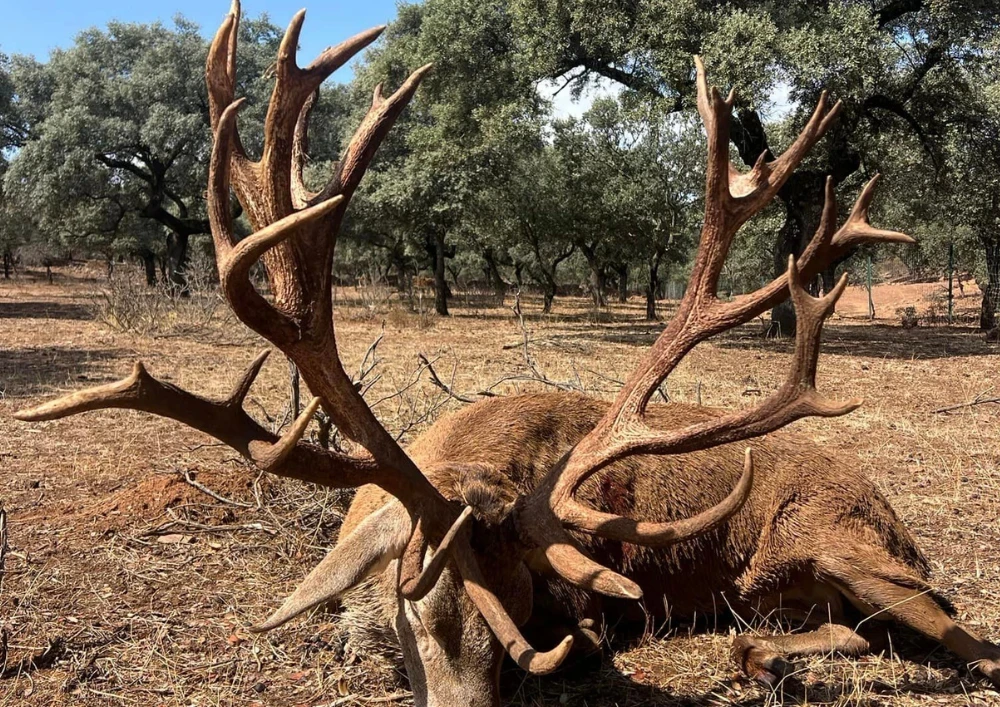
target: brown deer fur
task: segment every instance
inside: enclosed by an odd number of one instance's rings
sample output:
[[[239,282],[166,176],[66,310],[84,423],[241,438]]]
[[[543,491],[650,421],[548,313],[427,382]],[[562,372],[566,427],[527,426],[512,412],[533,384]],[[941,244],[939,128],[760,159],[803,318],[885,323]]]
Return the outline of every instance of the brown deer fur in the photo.
[[[633,578],[642,587],[646,611],[655,616],[692,617],[731,609],[746,617],[780,608],[815,623],[845,621],[852,613],[895,620],[947,645],[1000,684],[1000,650],[954,624],[928,584],[929,564],[884,497],[865,476],[805,439],[782,431],[759,440],[754,447],[755,483],[744,508],[721,526],[698,537],[664,549],[617,543],[582,533],[575,536],[597,561]],[[445,497],[472,505],[475,515],[502,527],[515,511],[513,500],[529,493],[545,472],[603,416],[608,404],[573,393],[552,393],[486,400],[440,420],[407,450]],[[738,444],[676,456],[636,456],[617,462],[581,489],[581,497],[599,509],[618,514],[664,521],[690,516],[724,499],[742,474],[743,450]],[[421,624],[448,628],[437,641],[463,669],[462,680],[470,684],[493,684],[504,651],[493,640],[490,660],[460,655],[472,644],[481,649],[491,636],[451,574],[436,586],[433,601],[419,607]],[[869,644],[846,625],[821,627],[816,633],[765,640],[740,638],[734,643],[734,659],[751,675],[772,683],[789,669],[782,656],[839,650],[853,654],[866,651]],[[558,580],[545,581],[543,566],[534,579],[536,611],[525,629],[527,635],[559,634],[559,613],[568,627],[589,619],[614,622],[637,612],[637,603],[597,597]],[[666,429],[710,418],[718,412],[689,404],[651,405],[647,416],[652,427]],[[341,530],[344,536],[392,498],[376,486],[361,487]],[[396,563],[391,563],[376,583],[390,622],[397,607]],[[496,556],[519,557],[518,540],[500,531],[506,545]]]

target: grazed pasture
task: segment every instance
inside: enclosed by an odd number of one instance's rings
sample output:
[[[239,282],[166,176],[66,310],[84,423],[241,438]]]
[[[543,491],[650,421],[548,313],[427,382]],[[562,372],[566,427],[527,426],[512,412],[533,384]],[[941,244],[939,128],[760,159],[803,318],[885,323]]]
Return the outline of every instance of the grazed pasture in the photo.
[[[142,334],[121,333],[96,320],[101,282],[83,268],[61,269],[53,286],[29,274],[0,285],[0,501],[6,509],[8,544],[0,588],[0,705],[290,705],[407,704],[405,684],[389,661],[345,643],[335,610],[317,613],[264,636],[249,635],[244,627],[265,616],[334,542],[348,496],[260,476],[230,452],[178,425],[135,413],[102,412],[58,422],[28,425],[11,420],[12,411],[54,394],[122,377],[140,357],[159,376],[205,395],[222,395],[263,344],[204,301],[161,313],[155,327]],[[860,467],[877,482],[933,561],[936,585],[955,601],[962,621],[996,641],[1000,636],[1000,404],[978,404],[943,413],[934,410],[985,397],[1000,397],[1000,350],[964,323],[979,301],[967,286],[956,325],[902,330],[894,310],[912,303],[923,313],[940,296],[940,283],[876,287],[875,300],[881,319],[868,323],[865,293],[850,289],[826,333],[820,387],[840,398],[863,396],[867,403],[858,413],[834,421],[801,421],[796,428]],[[450,320],[415,312],[371,292],[338,291],[339,336],[349,370],[355,371],[385,326],[367,396],[386,425],[410,439],[439,415],[464,404],[435,386],[417,356],[424,353],[440,379],[458,396],[474,399],[485,389],[502,394],[563,383],[607,396],[662,325],[644,323],[640,301],[596,313],[581,299],[561,298],[551,316],[539,316],[540,303],[525,297],[523,325],[510,309],[478,296],[459,294]],[[860,659],[820,658],[804,664],[802,695],[775,695],[740,678],[727,657],[730,624],[654,626],[640,642],[613,644],[605,657],[540,680],[511,669],[505,677],[508,695],[518,705],[762,705],[778,703],[873,705],[1000,704],[1000,696],[943,651],[899,632],[890,652]],[[723,407],[749,406],[778,386],[790,352],[789,343],[762,340],[749,325],[694,351],[667,385],[670,397]],[[288,419],[287,368],[275,355],[253,388],[250,410],[275,426]],[[751,631],[763,627],[761,617],[744,617]]]

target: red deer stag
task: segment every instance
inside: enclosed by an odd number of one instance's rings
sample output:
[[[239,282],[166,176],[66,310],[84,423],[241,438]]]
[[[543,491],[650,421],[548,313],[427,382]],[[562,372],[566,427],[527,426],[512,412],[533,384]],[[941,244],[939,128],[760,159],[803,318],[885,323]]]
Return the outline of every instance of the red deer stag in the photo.
[[[234,97],[239,5],[235,2],[209,50],[207,77],[215,138],[209,177],[209,210],[222,289],[236,315],[295,362],[315,399],[281,438],[269,433],[241,408],[265,357],[257,357],[226,400],[211,401],[155,379],[138,362],[130,377],[18,413],[19,420],[48,420],[102,408],[134,409],[172,418],[222,441],[268,472],[332,487],[360,487],[336,546],[262,627],[269,630],[366,580],[399,640],[417,705],[498,705],[498,672],[505,652],[526,671],[548,674],[564,661],[574,642],[594,643],[591,621],[647,599],[650,611],[661,610],[665,598],[676,616],[728,605],[738,609],[794,608],[832,622],[802,635],[736,639],[732,656],[751,675],[770,682],[787,672],[789,656],[836,650],[853,654],[867,649],[867,641],[843,623],[851,612],[894,619],[942,643],[1000,685],[1000,649],[952,622],[926,583],[928,565],[882,495],[862,475],[827,456],[821,448],[790,436],[770,435],[745,452],[735,443],[761,437],[803,417],[844,415],[861,403],[827,401],[814,387],[822,325],[845,288],[844,279],[823,299],[809,296],[802,285],[847,250],[862,243],[911,241],[904,234],[874,229],[867,221],[875,180],[866,186],[845,223],[838,228],[832,183],[828,185],[821,225],[804,253],[774,282],[731,303],[716,298],[720,272],[737,229],[770,201],[840,112],[824,95],[803,131],[783,155],[740,174],[729,164],[728,147],[733,96],[720,98],[697,59],[697,105],[709,137],[704,226],[689,285],[677,313],[610,404],[575,395],[530,395],[482,402],[440,421],[405,452],[375,418],[339,362],[331,301],[331,266],[338,228],[349,200],[377,148],[428,70],[421,67],[389,98],[379,89],[325,189],[312,194],[302,178],[312,98],[326,77],[381,33],[368,31],[328,50],[305,69],[294,60],[304,14],[296,15],[280,47],[261,160],[253,163],[243,150],[235,124],[241,101]],[[728,414],[680,404],[648,406],[651,396],[694,345],[755,317],[790,295],[800,322],[788,378],[776,393],[756,407]],[[300,439],[318,406],[367,454],[355,457],[319,448]],[[565,636],[548,650],[535,650],[522,633],[553,626],[557,611],[568,621]],[[231,184],[256,232],[237,241],[230,219]],[[263,259],[273,299],[258,294],[247,274],[257,260]]]

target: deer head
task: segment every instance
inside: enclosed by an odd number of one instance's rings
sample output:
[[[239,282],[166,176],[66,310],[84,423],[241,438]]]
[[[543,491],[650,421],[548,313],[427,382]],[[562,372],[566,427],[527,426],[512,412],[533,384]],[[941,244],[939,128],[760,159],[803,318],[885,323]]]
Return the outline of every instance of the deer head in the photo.
[[[707,85],[702,63],[696,58],[698,106],[709,137],[704,226],[690,283],[677,314],[628,379],[605,418],[552,468],[533,492],[520,498],[476,466],[421,470],[378,421],[339,361],[332,308],[332,265],[338,230],[348,203],[377,148],[430,67],[419,68],[388,98],[376,87],[372,103],[324,189],[310,193],[303,180],[309,118],[318,88],[331,73],[379,36],[382,27],[365,32],[327,50],[305,69],[296,64],[296,47],[305,12],[295,15],[280,46],[260,161],[249,159],[238,135],[235,72],[240,6],[236,1],[211,44],[206,70],[214,143],[209,172],[208,205],[221,288],[237,317],[295,362],[315,399],[280,438],[263,429],[241,406],[267,354],[257,357],[225,400],[209,400],[155,379],[139,362],[126,380],[72,394],[16,415],[20,420],[48,420],[106,407],[140,410],[177,420],[221,440],[265,471],[334,488],[378,485],[393,497],[352,529],[259,630],[272,629],[396,563],[397,630],[418,705],[497,705],[497,675],[504,652],[530,673],[548,673],[562,664],[574,640],[568,636],[548,652],[533,649],[518,630],[531,613],[532,577],[528,563],[585,590],[619,598],[638,599],[641,593],[636,583],[589,558],[569,531],[648,546],[664,546],[706,532],[740,510],[753,481],[752,452],[747,450],[743,478],[722,503],[690,518],[664,524],[612,515],[577,501],[573,495],[583,482],[613,462],[635,454],[679,454],[763,435],[802,417],[843,415],[861,402],[832,403],[816,393],[815,380],[820,332],[847,282],[819,300],[808,295],[801,284],[859,242],[910,242],[906,235],[871,228],[867,216],[875,180],[866,185],[847,221],[838,229],[831,181],[819,230],[798,260],[790,260],[787,273],[754,293],[729,303],[716,298],[719,276],[733,238],[741,225],[768,203],[836,117],[841,105],[828,106],[825,94],[804,130],[782,157],[768,163],[762,155],[751,171],[739,174],[728,158],[729,124],[734,97],[723,98]],[[652,394],[695,344],[750,320],[790,295],[799,318],[794,363],[781,390],[757,407],[664,432],[646,427],[643,413]],[[351,456],[306,443],[301,437],[320,406],[364,454]],[[229,189],[233,188],[255,231],[242,241],[234,237]],[[253,287],[248,274],[257,260],[263,261],[272,297],[267,299]],[[447,497],[428,478],[450,477],[463,492]]]

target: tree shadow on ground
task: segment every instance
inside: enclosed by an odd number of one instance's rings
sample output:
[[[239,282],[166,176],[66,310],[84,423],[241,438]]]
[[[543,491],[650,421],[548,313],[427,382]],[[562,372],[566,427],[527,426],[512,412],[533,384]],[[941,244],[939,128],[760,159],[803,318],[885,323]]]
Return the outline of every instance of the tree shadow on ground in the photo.
[[[987,342],[981,332],[973,327],[929,327],[906,330],[898,326],[829,324],[824,327],[821,353],[831,355],[909,360],[926,360],[972,356],[1000,355],[1000,346]],[[661,322],[632,322],[625,326],[602,328],[591,325],[569,326],[564,333],[545,334],[543,338],[555,341],[601,342],[642,347],[651,345],[666,326]],[[754,351],[760,353],[778,353],[791,354],[794,349],[794,338],[773,339],[764,337],[761,329],[757,324],[748,324],[710,339],[712,343],[723,349]]]
[[[58,389],[79,387],[109,380],[111,364],[124,357],[125,351],[113,349],[83,349],[53,346],[49,347],[34,347],[0,350],[0,389],[5,397],[27,397],[53,392]]]
[[[84,305],[66,302],[42,301],[10,301],[0,300],[0,320],[7,319],[39,319],[72,320],[86,321],[94,319],[93,310]]]
[[[897,326],[879,325],[860,326],[829,324],[824,327],[821,353],[833,355],[911,360],[927,360],[958,357],[995,355],[1000,354],[1000,347],[987,342],[981,332],[971,327],[925,327],[907,330]],[[717,343],[721,348],[790,353],[794,350],[794,339],[765,340],[760,338],[732,337],[720,339]]]

